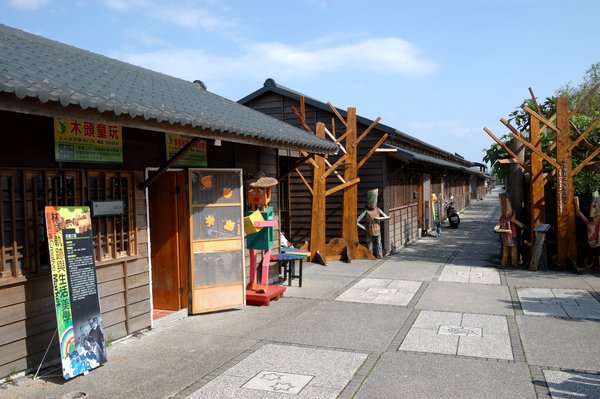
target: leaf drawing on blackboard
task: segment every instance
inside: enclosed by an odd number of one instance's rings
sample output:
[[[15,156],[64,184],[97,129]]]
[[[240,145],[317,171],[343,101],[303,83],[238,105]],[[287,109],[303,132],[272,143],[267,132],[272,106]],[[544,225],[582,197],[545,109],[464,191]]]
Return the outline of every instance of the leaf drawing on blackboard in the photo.
[[[224,230],[229,231],[229,232],[234,231],[235,227],[235,222],[229,219],[225,221],[223,226]]]
[[[214,215],[207,215],[205,219],[205,224],[207,227],[211,227],[215,225],[215,219]]]

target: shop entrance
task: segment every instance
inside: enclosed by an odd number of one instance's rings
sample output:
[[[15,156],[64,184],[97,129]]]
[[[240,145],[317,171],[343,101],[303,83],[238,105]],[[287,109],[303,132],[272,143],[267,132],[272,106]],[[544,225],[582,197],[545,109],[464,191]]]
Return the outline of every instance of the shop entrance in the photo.
[[[243,207],[242,174],[240,169],[190,169],[189,187],[191,194],[190,212],[191,218],[191,313],[195,314],[243,306],[245,301],[244,268]]]
[[[188,295],[189,235],[188,198],[186,192],[187,175],[186,171],[169,171],[161,175],[149,188],[149,213],[151,250],[153,306],[154,310],[175,311],[188,307]]]

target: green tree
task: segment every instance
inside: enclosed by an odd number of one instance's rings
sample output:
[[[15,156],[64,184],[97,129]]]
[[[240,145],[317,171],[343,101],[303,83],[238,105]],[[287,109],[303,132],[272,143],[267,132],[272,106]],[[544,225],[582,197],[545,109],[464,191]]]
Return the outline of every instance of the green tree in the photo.
[[[586,98],[584,104],[571,119],[572,124],[576,129],[572,130],[573,140],[587,129],[594,121],[600,117],[600,91],[595,87],[600,81],[600,63],[595,63],[586,72],[582,82],[578,85],[567,84],[556,91],[555,96],[547,98],[537,107],[532,99],[527,99],[509,115],[509,121],[528,138],[529,134],[529,115],[524,109],[524,105],[536,111],[547,119],[551,118],[556,112],[556,97],[565,95],[569,97],[571,111]],[[600,189],[600,161],[582,169],[574,178],[574,186],[575,194],[589,193]],[[573,160],[575,166],[579,164],[591,154],[600,144],[600,125],[594,128],[589,136],[573,150]],[[484,160],[492,165],[492,173],[500,179],[505,177],[508,168],[496,161],[510,157],[496,142],[483,152],[485,152]],[[554,155],[550,145],[557,139],[555,133],[549,129],[545,129],[542,134],[541,139],[542,150],[549,155]],[[511,137],[507,135],[502,137],[501,141],[507,143]],[[552,172],[552,167],[544,163],[547,173]],[[529,159],[530,152],[526,149],[526,159]],[[593,93],[587,99],[588,93]]]

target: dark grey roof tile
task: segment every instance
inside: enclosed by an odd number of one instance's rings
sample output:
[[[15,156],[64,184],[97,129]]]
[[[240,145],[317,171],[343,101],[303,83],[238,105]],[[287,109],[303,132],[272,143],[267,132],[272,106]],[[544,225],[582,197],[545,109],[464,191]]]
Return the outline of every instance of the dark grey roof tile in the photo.
[[[228,132],[238,136],[255,138],[264,143],[283,147],[300,148],[315,152],[332,153],[337,151],[337,146],[332,142],[321,139],[302,130],[200,88],[198,84],[166,75],[53,41],[5,26],[0,24],[0,91],[13,94],[19,99],[30,97],[38,98],[42,103],[59,102],[62,106],[77,105],[84,109],[95,109],[99,112],[106,112],[160,122],[166,121],[175,126],[188,126],[219,132]]]

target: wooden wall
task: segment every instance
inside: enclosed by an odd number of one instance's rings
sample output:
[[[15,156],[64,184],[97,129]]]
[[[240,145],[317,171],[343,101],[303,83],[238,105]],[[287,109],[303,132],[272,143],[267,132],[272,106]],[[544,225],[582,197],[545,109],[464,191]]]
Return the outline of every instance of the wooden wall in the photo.
[[[290,205],[289,216],[282,213],[282,224],[286,231],[292,231],[288,239],[294,244],[300,244],[310,239],[310,230],[312,214],[312,197],[305,185],[296,173],[292,173],[288,176],[290,191]],[[359,186],[357,209],[360,215],[366,202],[366,192],[375,188],[379,188],[379,205],[383,210],[386,186],[384,183],[385,169],[384,155],[376,153],[364,165],[359,171],[358,175],[361,180]],[[293,106],[299,110],[299,102],[283,96],[272,93],[268,93],[246,105],[266,114],[298,127],[303,128],[291,110]],[[342,195],[342,190],[327,197],[326,212],[326,240],[341,237]],[[308,126],[314,129],[317,122],[324,122],[328,129],[333,132],[331,124],[333,113],[306,104],[306,119]],[[375,129],[366,138],[362,140],[358,148],[358,160],[360,161],[383,134]],[[312,168],[304,164],[300,169],[307,181],[312,185]],[[333,174],[328,177],[327,184],[327,190],[341,183]],[[335,117],[336,135],[340,137],[345,131],[340,121]],[[357,137],[369,126],[359,124]],[[329,156],[328,160],[333,164],[340,156]],[[361,242],[365,243],[365,234],[359,230]],[[343,166],[336,169],[343,177]]]
[[[56,328],[56,322],[51,274],[46,274],[0,279],[0,376],[6,375],[12,370],[30,370],[37,368]],[[146,328],[151,324],[146,212],[144,192],[135,189],[135,202],[137,254],[126,258],[97,263],[97,280],[106,341],[114,340]],[[124,157],[128,160],[122,165],[112,165],[58,164],[54,162],[53,119],[5,112],[0,112],[0,117],[3,121],[3,131],[0,137],[0,147],[4,149],[0,168],[29,168],[34,169],[55,168],[109,170],[119,169],[134,171],[136,188],[143,179],[143,163],[160,161],[160,153],[155,152],[160,148],[162,136],[132,129],[124,129]],[[58,343],[55,337],[44,364],[59,362]]]

